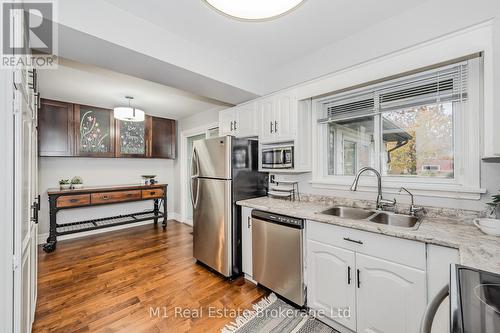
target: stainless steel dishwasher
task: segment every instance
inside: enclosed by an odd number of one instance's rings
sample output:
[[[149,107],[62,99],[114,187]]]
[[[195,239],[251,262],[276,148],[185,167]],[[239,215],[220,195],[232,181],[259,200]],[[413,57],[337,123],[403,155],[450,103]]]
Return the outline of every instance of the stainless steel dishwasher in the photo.
[[[305,304],[304,268],[303,261],[304,220],[257,210],[253,210],[252,215],[252,253],[253,279],[262,285],[270,289],[285,298],[300,306]]]

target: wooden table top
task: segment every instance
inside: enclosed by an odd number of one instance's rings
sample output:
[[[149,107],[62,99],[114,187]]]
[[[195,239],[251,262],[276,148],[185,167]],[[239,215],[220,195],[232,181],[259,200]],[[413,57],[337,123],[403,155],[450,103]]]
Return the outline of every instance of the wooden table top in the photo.
[[[166,187],[169,185],[165,183],[158,183],[153,185],[132,184],[118,185],[94,186],[84,186],[83,188],[73,189],[68,189],[52,188],[48,189],[48,195],[73,194],[82,194],[95,192],[114,191],[125,190],[148,189]]]

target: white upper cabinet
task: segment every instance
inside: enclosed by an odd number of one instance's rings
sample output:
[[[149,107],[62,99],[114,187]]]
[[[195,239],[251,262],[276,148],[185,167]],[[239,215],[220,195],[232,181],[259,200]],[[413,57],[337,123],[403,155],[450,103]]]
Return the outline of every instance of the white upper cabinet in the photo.
[[[299,101],[297,99],[293,91],[289,91],[280,93],[261,100],[257,102],[260,119],[260,127],[259,136],[262,143],[269,143],[291,141],[296,140],[297,128],[297,113]]]
[[[262,141],[271,141],[275,136],[274,128],[275,114],[274,100],[271,98],[266,98],[257,102],[258,108],[258,112],[260,120],[259,129],[259,139]]]
[[[287,144],[294,147],[294,169],[285,169],[280,171],[290,173],[311,171],[311,147],[312,113],[310,100],[298,100],[295,88],[281,92],[224,110],[219,112],[219,135],[232,135],[238,137],[258,137],[261,150],[263,146]],[[262,171],[267,171],[261,168]]]
[[[224,110],[219,112],[219,131],[220,135],[232,135],[238,137],[245,137],[256,136],[258,135],[257,122],[257,117],[256,102],[251,102]]]
[[[219,112],[219,131],[220,135],[233,135],[233,131],[235,114],[235,108],[228,108],[230,109],[226,109]]]
[[[258,128],[257,124],[258,120],[258,115],[255,102],[251,102],[243,105],[237,106],[236,111],[235,123],[234,125],[237,138],[238,137],[249,137],[258,135]]]

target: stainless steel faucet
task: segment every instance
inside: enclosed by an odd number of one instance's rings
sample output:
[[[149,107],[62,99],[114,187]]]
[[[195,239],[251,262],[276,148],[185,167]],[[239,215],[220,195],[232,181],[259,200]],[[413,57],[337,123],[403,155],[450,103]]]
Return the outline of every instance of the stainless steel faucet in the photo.
[[[377,177],[378,192],[376,205],[378,210],[382,210],[386,207],[394,207],[396,203],[396,199],[392,200],[393,201],[389,200],[383,199],[382,194],[382,189],[381,176],[379,172],[375,169],[371,167],[363,167],[358,171],[352,184],[350,188],[351,191],[356,191],[358,186],[359,179],[362,173],[366,171],[372,171]]]
[[[410,195],[411,200],[410,211],[410,215],[415,216],[416,216],[418,212],[423,211],[424,209],[423,207],[419,207],[414,205],[414,197],[412,193],[407,189],[403,187],[401,187],[399,191],[400,194],[403,191]]]

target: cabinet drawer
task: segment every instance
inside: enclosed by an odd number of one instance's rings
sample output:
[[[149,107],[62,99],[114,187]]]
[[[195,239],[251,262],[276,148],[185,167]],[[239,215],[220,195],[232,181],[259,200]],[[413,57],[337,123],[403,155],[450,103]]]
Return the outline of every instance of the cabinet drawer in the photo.
[[[133,190],[131,191],[118,191],[112,192],[92,193],[91,198],[92,204],[101,204],[106,203],[121,202],[133,200],[137,200],[141,199],[141,190]]]
[[[395,237],[382,235],[370,232],[312,221],[307,221],[307,239],[318,241],[327,244],[354,251],[363,254],[384,259],[422,270],[426,270],[426,252],[424,243]]]
[[[76,206],[81,206],[90,205],[90,195],[88,194],[83,194],[81,195],[72,195],[62,196],[58,198],[57,197],[56,206],[59,208],[69,207]]]
[[[164,190],[161,188],[156,188],[154,189],[142,190],[142,197],[143,199],[150,198],[162,198],[164,195]]]

